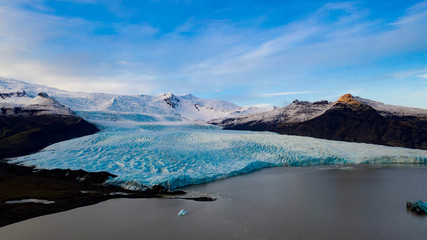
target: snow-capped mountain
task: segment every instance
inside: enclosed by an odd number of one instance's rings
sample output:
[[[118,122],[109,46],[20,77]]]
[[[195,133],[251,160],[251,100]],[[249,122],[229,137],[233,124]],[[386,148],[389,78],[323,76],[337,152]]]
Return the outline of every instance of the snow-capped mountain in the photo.
[[[285,123],[300,122],[307,121],[320,115],[330,108],[334,104],[327,101],[318,101],[313,103],[305,101],[301,101],[295,100],[290,104],[282,108],[277,108],[269,111],[258,113],[250,114],[242,116],[231,116],[231,118],[225,119],[215,119],[208,122],[210,123],[224,125],[236,124],[255,125],[259,123],[266,123],[273,124],[287,122]]]
[[[283,134],[305,136],[334,140],[380,144],[392,146],[427,149],[427,110],[389,105],[357,97],[354,97],[350,94],[345,94],[332,104],[326,101],[320,101],[312,103],[308,102],[295,101],[286,107],[264,113],[210,121],[209,123],[220,125],[226,129],[262,131],[271,131]]]
[[[33,97],[28,96],[24,90],[20,90],[12,89],[15,91],[7,91],[6,89],[2,89],[0,93],[0,115],[74,115],[74,113],[68,108],[59,103],[58,101],[49,97],[47,93],[41,92],[37,96]]]
[[[330,102],[323,100],[311,103],[312,102],[295,100],[290,104],[281,108],[277,108],[269,111],[251,114],[244,114],[244,116],[235,116],[231,115],[226,119],[215,119],[210,121],[209,123],[225,125],[234,124],[255,125],[262,122],[271,124],[280,123],[295,123],[307,121],[321,115],[333,106],[335,102]],[[401,106],[391,105],[355,96],[351,96],[354,100],[371,107],[377,111],[381,115],[385,117],[398,116],[398,117],[409,116],[427,118],[427,109],[413,108]]]
[[[173,120],[207,121],[211,119],[224,118],[231,116],[238,116],[271,110],[269,108],[249,107],[241,107],[230,102],[217,100],[211,100],[198,98],[190,94],[189,95],[179,96],[169,93],[155,96],[147,95],[135,95],[131,96],[123,95],[100,93],[93,93],[71,92],[57,89],[35,84],[31,84],[11,79],[0,78],[0,92],[25,92],[28,97],[36,97],[40,92],[44,92],[77,113],[82,112],[105,112],[127,114],[141,114],[149,116],[156,120],[161,121],[175,119]]]

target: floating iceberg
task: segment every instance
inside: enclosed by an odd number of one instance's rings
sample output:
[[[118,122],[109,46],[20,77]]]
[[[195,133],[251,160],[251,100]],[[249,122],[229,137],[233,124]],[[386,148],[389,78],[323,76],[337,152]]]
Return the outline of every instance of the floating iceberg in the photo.
[[[182,216],[187,214],[187,210],[186,212],[183,208],[178,214],[178,216]]]
[[[416,201],[418,202],[407,202],[407,209],[412,211],[420,215],[427,214],[427,203],[425,203],[421,201]]]

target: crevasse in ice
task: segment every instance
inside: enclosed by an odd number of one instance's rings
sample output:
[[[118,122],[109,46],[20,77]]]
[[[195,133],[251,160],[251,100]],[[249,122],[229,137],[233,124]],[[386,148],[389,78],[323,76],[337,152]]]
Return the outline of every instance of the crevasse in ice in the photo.
[[[61,168],[82,169],[88,171],[107,171],[119,176],[108,182],[130,189],[141,189],[147,186],[160,185],[173,189],[193,184],[199,184],[250,172],[267,167],[286,166],[300,166],[330,164],[389,163],[427,163],[427,151],[411,149],[389,147],[377,145],[324,140],[305,137],[289,136],[263,132],[235,131],[226,131],[214,126],[196,124],[181,121],[172,117],[160,122],[156,116],[137,114],[124,114],[100,112],[77,112],[82,116],[97,124],[102,130],[96,134],[51,145],[38,153],[13,159],[14,162],[20,162],[26,165],[34,165],[41,168]]]

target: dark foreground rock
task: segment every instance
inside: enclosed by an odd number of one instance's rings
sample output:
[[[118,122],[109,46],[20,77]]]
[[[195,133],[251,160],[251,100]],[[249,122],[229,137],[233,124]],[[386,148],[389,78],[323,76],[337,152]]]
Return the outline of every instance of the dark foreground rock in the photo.
[[[31,167],[15,165],[0,161],[0,227],[31,218],[44,215],[68,210],[79,207],[95,204],[109,199],[118,198],[180,198],[186,193],[182,191],[168,192],[165,188],[158,186],[143,192],[126,190],[116,186],[102,185],[107,179],[116,176],[106,172],[88,172],[81,170],[58,169],[50,170],[37,170]],[[8,204],[7,201],[21,200],[23,199],[40,199],[55,202],[51,204],[31,203]],[[201,201],[212,201],[216,199],[204,197],[196,197],[194,198],[182,197],[182,199]]]

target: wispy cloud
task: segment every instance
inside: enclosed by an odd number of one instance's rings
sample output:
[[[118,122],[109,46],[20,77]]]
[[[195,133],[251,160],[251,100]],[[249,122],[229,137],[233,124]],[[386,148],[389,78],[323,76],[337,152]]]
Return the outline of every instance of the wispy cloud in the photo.
[[[391,74],[392,77],[399,79],[405,79],[414,77],[427,78],[427,68],[423,68],[421,69],[406,71],[402,71],[396,72]]]
[[[293,92],[281,92],[267,93],[254,95],[254,96],[262,98],[274,97],[281,96],[291,95],[306,94],[313,93],[316,91],[297,91]]]
[[[275,105],[273,104],[265,103],[267,104],[258,104],[250,105],[254,107],[265,108],[273,107]]]

